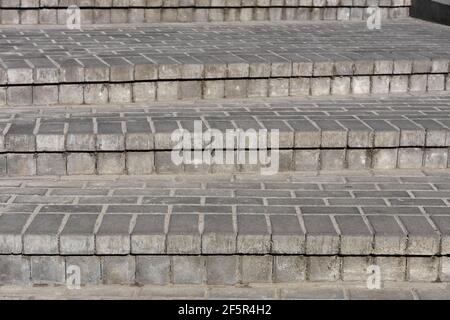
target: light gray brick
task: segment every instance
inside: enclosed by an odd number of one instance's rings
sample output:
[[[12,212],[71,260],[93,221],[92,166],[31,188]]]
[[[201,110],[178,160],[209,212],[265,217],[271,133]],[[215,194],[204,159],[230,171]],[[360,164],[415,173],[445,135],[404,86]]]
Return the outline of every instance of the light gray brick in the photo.
[[[337,254],[339,251],[340,240],[338,235],[332,222],[329,216],[325,215],[309,215],[303,217],[306,231],[306,254]]]
[[[379,265],[381,272],[381,281],[404,281],[406,276],[406,257],[402,257],[377,256],[375,259],[375,265]]]
[[[37,175],[66,175],[66,159],[65,154],[57,153],[39,153],[37,157]]]
[[[342,279],[345,281],[360,281],[362,282],[367,281],[368,276],[366,272],[369,265],[371,265],[371,256],[344,256],[342,259]]]
[[[274,282],[285,282],[292,283],[301,282],[306,280],[307,264],[307,258],[304,256],[284,256],[280,255],[274,257]]]
[[[20,254],[22,251],[22,239],[21,232],[30,216],[31,215],[23,214],[18,215],[10,214],[3,214],[0,218],[0,253],[5,254]]]
[[[33,99],[33,88],[30,86],[11,86],[13,87],[8,87],[6,88],[7,92],[7,103],[8,105],[12,105],[23,106],[32,105]]]
[[[270,218],[272,233],[272,253],[277,254],[300,254],[305,253],[305,235],[302,229],[296,216],[286,215],[272,215]]]
[[[428,74],[427,85],[427,90],[430,91],[441,91],[445,90],[445,75]]]
[[[236,252],[236,243],[237,235],[234,229],[232,218],[230,215],[211,215],[209,214],[204,216],[204,228],[202,236],[202,254],[231,254]]]
[[[341,234],[341,238],[340,253],[343,255],[366,255],[372,252],[373,241],[373,237],[370,231],[362,218],[358,216],[335,216],[336,221],[338,224]]]
[[[136,283],[143,285],[149,284],[160,285],[167,285],[170,281],[170,257],[166,256],[137,256],[136,261]]]
[[[375,169],[395,169],[397,166],[397,158],[398,150],[396,149],[376,149],[373,151],[372,162],[372,167]]]
[[[36,160],[33,154],[7,154],[7,170],[9,175],[36,175]]]
[[[116,214],[114,215],[105,215],[102,220],[101,224],[96,234],[95,241],[97,254],[107,255],[113,255],[126,254],[130,253],[130,236],[129,229],[130,227],[131,215],[125,215]]]
[[[436,169],[444,169],[447,167],[448,161],[448,151],[447,149],[435,148],[425,149],[424,162],[424,166],[425,168]]]
[[[25,256],[17,255],[0,255],[0,283],[3,285],[30,285],[30,277],[31,271],[30,262],[30,258]]]
[[[340,170],[345,168],[346,167],[345,158],[345,150],[321,150],[320,153],[320,165],[322,170]]]
[[[135,283],[136,259],[134,256],[106,256],[102,258],[101,264],[102,270],[102,280],[104,284],[119,284],[123,285]]]
[[[406,235],[398,224],[394,217],[390,216],[372,216],[368,215],[367,218],[373,229],[375,233],[374,238],[374,254],[383,255],[400,255],[405,253],[407,243],[407,239]]]
[[[123,153],[101,152],[103,153],[98,153],[97,158],[97,169],[99,174],[123,174],[125,171],[125,154]]]
[[[82,104],[83,102],[83,85],[79,85],[75,84],[76,85],[60,85],[59,88],[59,103],[68,104]]]
[[[159,101],[176,100],[179,98],[179,83],[176,81],[161,81],[157,83],[157,100]]]
[[[425,217],[417,216],[401,216],[399,218],[402,223],[405,227],[408,233],[408,240],[407,253],[411,255],[432,255],[437,254],[439,250],[440,240],[438,233],[435,231]]]
[[[161,254],[166,252],[166,236],[164,226],[164,215],[155,215],[139,215],[137,218],[135,227],[131,235],[131,252],[134,254]]]
[[[66,278],[65,271],[65,259],[60,256],[31,256],[31,278],[33,284],[61,284],[65,283]]]
[[[84,102],[87,104],[105,104],[108,102],[109,94],[109,86],[105,84],[97,83],[99,84],[93,83],[89,84],[87,84],[84,88]]]
[[[312,78],[311,81],[311,94],[314,96],[330,95],[331,82],[331,79],[327,77],[318,77],[316,78]]]
[[[398,167],[401,169],[414,169],[421,168],[423,165],[423,159],[424,155],[423,153],[423,149],[419,148],[400,148],[398,152]]]
[[[229,255],[225,256],[206,256],[207,283],[213,285],[234,285],[238,282],[238,278],[239,257],[235,255]]]
[[[340,272],[341,258],[337,256],[309,256],[309,279],[307,280],[314,281],[325,281],[330,282],[339,280],[340,276]]]
[[[272,282],[273,266],[273,256],[265,255],[266,256],[243,255],[241,258],[241,275],[242,279],[241,280],[243,284],[250,283],[268,283]]]
[[[90,153],[67,153],[67,173],[70,175],[86,175],[95,174],[96,167],[95,163],[96,163],[95,155]]]
[[[172,256],[172,266],[173,284],[201,284],[205,282],[206,278],[206,274],[205,257],[201,256]]]
[[[126,162],[127,170],[128,174],[151,174],[154,170],[154,152],[126,152]]]
[[[58,86],[54,85],[44,85],[42,86],[35,86],[33,89],[33,104],[38,105],[50,105],[57,104],[59,96],[59,93]]]
[[[407,257],[408,273],[408,281],[428,282],[432,282],[437,281],[438,277],[439,261],[438,257]]]
[[[28,227],[23,236],[23,252],[26,254],[59,254],[58,233],[64,216],[61,214],[40,214],[35,216],[31,223]]]
[[[75,255],[94,254],[95,250],[94,228],[97,219],[97,215],[79,214],[71,214],[59,236],[59,246],[61,254],[70,255]]]
[[[269,231],[265,216],[261,215],[238,215],[238,222],[237,249],[238,253],[266,253],[270,252],[270,248],[271,244]]]
[[[173,254],[201,254],[201,237],[199,229],[199,216],[194,214],[171,215],[167,237],[167,252]]]

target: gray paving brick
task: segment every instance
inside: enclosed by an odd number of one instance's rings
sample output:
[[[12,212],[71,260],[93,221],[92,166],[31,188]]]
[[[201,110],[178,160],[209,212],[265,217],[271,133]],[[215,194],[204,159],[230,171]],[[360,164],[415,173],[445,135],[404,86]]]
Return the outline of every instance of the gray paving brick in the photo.
[[[136,259],[136,282],[141,285],[148,284],[164,285],[170,283],[170,257],[166,256],[138,256]]]
[[[272,281],[273,269],[273,256],[265,255],[266,256],[245,255],[241,257],[241,269],[242,267],[241,279],[242,283],[269,283]]]
[[[233,255],[231,256],[206,256],[206,276],[208,284],[217,285],[235,285],[238,280],[239,260],[238,256]]]
[[[104,284],[135,284],[136,261],[136,257],[127,255],[129,256],[108,256],[102,257],[101,268],[102,280]]]
[[[288,215],[272,215],[270,219],[272,235],[272,253],[279,254],[301,254],[305,252],[305,235],[302,229],[296,216]]]
[[[4,214],[0,216],[0,252],[3,254],[20,254],[22,251],[22,238],[21,234],[24,227],[31,215],[26,214],[14,215],[16,214]]]
[[[28,227],[23,236],[23,253],[28,254],[59,254],[58,237],[58,233],[64,216],[60,214],[41,214],[36,216],[35,216],[31,223]]]
[[[359,255],[368,254],[372,253],[373,243],[373,236],[367,226],[365,222],[361,217],[357,216],[335,216],[336,221],[338,225],[341,235],[340,253],[344,255],[361,254]]]
[[[111,255],[116,254],[126,254],[130,252],[130,227],[131,215],[123,215],[117,214],[115,215],[107,215],[103,216],[100,226],[95,237],[96,253],[105,255],[107,254]]]
[[[165,223],[164,215],[138,215],[135,226],[131,234],[131,252],[134,254],[160,254],[166,252],[166,238],[164,225]]]
[[[406,235],[394,217],[390,216],[379,215],[375,216],[367,216],[367,218],[374,231],[374,254],[384,254],[388,255],[397,254],[404,254],[406,251],[407,239]]]
[[[325,215],[321,216],[313,216],[307,215],[303,217],[306,233],[306,254],[316,253],[323,254],[336,254],[339,252],[340,240],[339,236],[336,231],[334,226],[329,216]]]
[[[59,249],[61,254],[77,255],[92,254],[95,252],[95,247],[94,230],[97,219],[97,215],[77,214],[71,214],[68,219],[63,229],[60,234],[59,241]]]
[[[200,284],[205,282],[206,274],[205,257],[201,256],[173,256],[172,259],[172,274],[174,284]]]
[[[201,254],[201,236],[199,228],[199,216],[195,214],[175,214],[170,217],[169,227],[167,235],[167,253],[178,254]]]
[[[204,220],[204,227],[202,237],[202,254],[228,254],[236,252],[237,235],[234,229],[232,217],[229,215],[205,215]]]
[[[4,285],[30,285],[30,277],[31,271],[30,258],[25,256],[17,255],[0,255],[0,283]]]
[[[431,219],[437,228],[440,234],[441,240],[441,246],[440,253],[442,254],[446,254],[449,250],[449,241],[448,237],[449,235],[450,221],[449,217],[445,216],[433,216],[429,219]]]
[[[66,278],[65,269],[65,259],[60,256],[30,256],[31,268],[31,280],[33,284],[61,284],[65,283]]]
[[[238,229],[237,242],[237,251],[240,253],[266,253],[270,252],[271,240],[270,234],[268,228],[267,222],[265,216],[259,215],[239,215],[237,222]]]
[[[433,228],[425,217],[415,216],[400,216],[399,218],[401,222],[405,227],[408,233],[408,240],[407,253],[411,254],[422,255],[433,255],[438,253],[440,244],[440,239],[439,235]]]

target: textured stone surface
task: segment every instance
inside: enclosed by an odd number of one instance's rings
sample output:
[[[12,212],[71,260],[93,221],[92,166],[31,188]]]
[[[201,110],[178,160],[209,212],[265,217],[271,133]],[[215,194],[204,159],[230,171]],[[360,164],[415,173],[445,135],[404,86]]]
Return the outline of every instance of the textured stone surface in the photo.
[[[285,255],[319,254],[332,255],[421,256],[446,255],[448,251],[448,175],[448,170],[413,171],[408,172],[392,170],[353,175],[351,171],[329,174],[280,173],[272,176],[249,174],[222,175],[160,176],[122,177],[118,180],[102,177],[83,179],[77,177],[29,179],[0,179],[1,222],[0,235],[2,254],[12,254],[117,255],[136,254],[262,254]]]

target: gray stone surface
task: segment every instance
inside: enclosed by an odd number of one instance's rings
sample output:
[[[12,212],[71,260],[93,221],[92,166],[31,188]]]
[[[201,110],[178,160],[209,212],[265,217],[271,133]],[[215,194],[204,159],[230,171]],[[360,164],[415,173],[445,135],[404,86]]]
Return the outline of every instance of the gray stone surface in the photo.
[[[404,256],[423,256],[446,255],[448,250],[448,170],[411,171],[392,170],[388,171],[326,173],[282,173],[272,176],[250,174],[163,176],[122,177],[118,178],[43,177],[38,180],[30,178],[0,178],[0,234],[2,254],[62,255],[191,254],[297,254]]]
[[[387,99],[361,97],[336,99],[332,105],[325,99],[310,100],[306,98],[284,99],[257,102],[242,101],[189,104],[189,121],[183,118],[187,109],[185,104],[171,103],[170,108],[159,104],[135,108],[114,106],[91,114],[88,108],[82,107],[77,111],[66,107],[34,109],[26,108],[5,109],[5,118],[0,120],[0,128],[4,125],[4,135],[0,135],[0,142],[5,141],[4,147],[6,151],[2,173],[11,175],[82,174],[119,174],[202,173],[246,172],[260,170],[260,166],[244,165],[219,165],[195,167],[188,165],[173,165],[169,150],[175,145],[169,140],[172,131],[181,127],[191,129],[194,120],[201,120],[205,126],[222,131],[226,129],[280,129],[280,147],[287,148],[280,153],[280,171],[293,170],[303,171],[322,169],[340,170],[345,167],[354,170],[367,169],[422,168],[448,168],[448,135],[450,124],[448,118],[448,95],[435,96],[427,94],[418,96],[391,96]],[[50,136],[58,143],[45,145],[40,137]],[[103,123],[100,133],[94,129],[94,122]],[[97,153],[91,152],[102,148],[118,150]],[[346,113],[346,118],[334,119],[338,113]],[[403,120],[392,120],[402,113]],[[50,153],[43,151],[49,149],[61,150]],[[108,128],[106,119],[114,123]],[[39,144],[40,151],[36,151],[36,140]],[[67,128],[67,133],[61,132],[62,127]],[[339,149],[322,149],[334,146]],[[62,151],[70,151],[67,155]]]

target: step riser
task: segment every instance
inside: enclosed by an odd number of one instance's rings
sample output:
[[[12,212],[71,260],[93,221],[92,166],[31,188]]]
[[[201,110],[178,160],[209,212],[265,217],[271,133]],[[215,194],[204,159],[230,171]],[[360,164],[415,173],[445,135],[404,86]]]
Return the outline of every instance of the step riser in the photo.
[[[225,285],[268,283],[335,282],[340,280],[366,283],[369,276],[366,270],[372,264],[380,267],[382,281],[395,281],[450,282],[450,257],[386,257],[324,256],[253,256],[247,255],[239,256],[101,256],[34,256],[0,255],[0,285],[66,284],[68,280],[74,280],[74,267],[80,271],[80,278],[81,285],[105,284],[140,285],[200,284]]]
[[[315,21],[322,20],[333,21],[364,20],[368,19],[367,8],[359,7],[328,8],[324,7],[290,7],[286,8],[278,7],[247,7],[245,8],[130,8],[126,9],[104,8],[81,8],[80,13],[81,25],[135,23],[180,23],[231,22],[266,21]],[[0,25],[67,25],[70,16],[65,8],[58,9],[53,8],[45,9],[0,9]],[[410,7],[381,7],[380,12],[382,19],[390,19],[405,18],[409,16]]]
[[[305,77],[256,79],[242,78],[226,80],[197,80],[140,82],[77,84],[23,85],[15,86],[0,86],[0,106],[54,105],[59,104],[98,104],[185,100],[190,101],[228,98],[232,99],[243,98],[288,97],[357,95],[371,94],[406,93],[437,92],[450,91],[450,74],[446,73],[431,74],[387,75],[338,77]]]
[[[276,157],[270,151],[267,153],[272,162],[268,165],[262,165],[259,159],[259,151],[253,151],[258,164],[250,163],[248,159],[249,152],[243,154],[247,157],[244,163],[236,160],[228,164],[203,164],[197,165],[187,162],[177,165],[171,159],[172,155],[170,151],[113,152],[33,153],[9,153],[0,155],[0,176],[31,175],[113,175],[126,174],[130,175],[153,174],[186,174],[256,173],[262,173],[271,166],[274,173],[279,172],[329,170],[338,170],[347,169],[351,170],[386,169],[441,169],[450,168],[450,159],[448,146],[438,148],[398,148],[356,149],[315,149],[279,150]],[[237,153],[233,151],[233,158],[237,159]]]

